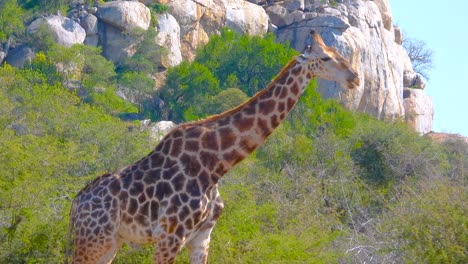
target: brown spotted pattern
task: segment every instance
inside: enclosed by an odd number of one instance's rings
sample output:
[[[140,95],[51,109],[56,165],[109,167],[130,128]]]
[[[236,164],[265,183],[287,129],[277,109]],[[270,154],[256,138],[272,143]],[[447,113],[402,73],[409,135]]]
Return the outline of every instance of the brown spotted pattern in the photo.
[[[217,184],[224,174],[262,144],[295,105],[304,89],[312,78],[328,67],[320,58],[323,54],[305,63],[299,59],[292,60],[268,86],[243,105],[219,115],[211,117],[201,121],[183,124],[172,130],[148,156],[121,170],[101,176],[84,188],[73,201],[71,213],[71,227],[74,250],[72,263],[110,263],[123,243],[144,244],[150,243],[155,245],[154,263],[172,263],[183,246],[187,247],[191,255],[191,263],[206,263],[207,259],[210,234],[223,209],[223,204],[217,189]],[[349,73],[352,68],[345,68]]]

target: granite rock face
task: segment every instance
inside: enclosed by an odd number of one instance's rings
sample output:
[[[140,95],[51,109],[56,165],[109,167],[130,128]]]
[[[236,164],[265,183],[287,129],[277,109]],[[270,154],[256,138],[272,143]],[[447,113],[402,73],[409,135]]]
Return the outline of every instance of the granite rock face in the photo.
[[[51,16],[39,19],[28,26],[31,32],[42,23],[55,30],[57,42],[67,46],[78,43],[102,47],[104,56],[117,63],[134,54],[141,37],[133,32],[152,30],[158,31],[154,46],[163,46],[168,51],[158,67],[162,71],[178,64],[183,60],[193,60],[197,48],[207,43],[211,35],[220,34],[223,27],[228,27],[243,34],[262,35],[269,31],[274,33],[281,42],[289,42],[292,47],[301,52],[312,29],[319,32],[327,45],[333,46],[348,59],[361,75],[361,86],[353,90],[347,90],[334,82],[318,79],[319,90],[324,98],[338,99],[346,108],[367,113],[379,119],[405,119],[417,131],[424,133],[431,130],[434,112],[431,98],[424,93],[425,79],[414,71],[407,53],[401,44],[403,39],[401,29],[393,25],[389,0],[342,0],[338,1],[318,0],[288,0],[276,1],[254,0],[142,0],[138,1],[117,1],[107,2],[85,10],[80,7],[71,20],[61,16]],[[156,27],[150,25],[152,11],[145,5],[162,4],[168,7],[168,13],[158,15]]]
[[[103,53],[106,58],[114,62],[118,63],[126,58],[131,56],[136,52],[136,48],[141,39],[139,32],[143,32],[149,29],[151,20],[151,13],[148,7],[141,3],[136,1],[111,1],[98,6],[96,15],[102,25],[100,32],[101,41],[103,49]]]
[[[34,59],[36,55],[32,49],[26,45],[21,45],[17,47],[16,47],[10,51],[6,57],[6,61],[8,64],[17,68],[23,68],[25,63],[30,61]]]
[[[262,35],[267,32],[269,19],[264,9],[260,6],[246,1],[240,0],[172,0],[173,1],[160,1],[163,5],[166,2],[169,7],[169,13],[174,16],[180,26],[181,42],[181,53],[184,59],[192,60],[195,55],[196,48],[207,43],[209,39],[209,36],[220,33],[223,27],[228,27],[241,33],[253,35]]]
[[[182,62],[182,58],[180,36],[180,27],[175,18],[171,15],[167,13],[159,16],[158,20],[156,42],[160,46],[165,48],[168,52],[167,56],[161,58],[161,66],[166,68],[177,65]]]
[[[71,46],[74,44],[83,44],[86,36],[86,31],[75,21],[66,17],[59,15],[53,15],[46,17],[42,17],[35,20],[29,25],[27,29],[29,33],[33,34],[40,30],[41,27],[46,27],[51,33],[57,43],[64,46]]]
[[[340,100],[346,108],[367,113],[380,119],[394,119],[403,118],[408,114],[413,119],[410,123],[416,130],[422,133],[427,132],[432,126],[433,109],[428,97],[423,91],[419,91],[417,97],[411,97],[412,103],[405,102],[403,95],[405,87],[424,89],[425,85],[424,78],[414,71],[406,51],[401,45],[402,38],[400,29],[393,26],[390,7],[388,0],[363,1],[359,0],[349,1],[342,1],[338,4],[323,4],[324,1],[313,1],[305,1],[304,9],[299,6],[296,10],[291,10],[291,1],[277,2],[273,5],[266,7],[272,23],[278,23],[275,33],[280,41],[291,43],[292,47],[299,51],[303,51],[309,31],[313,29],[319,32],[327,45],[336,47],[339,52],[348,58],[361,75],[361,85],[358,89],[350,90],[340,87],[337,83],[325,80],[318,80],[319,90],[324,98],[334,98]],[[424,100],[418,104],[416,100]],[[287,19],[292,16],[297,19]]]
[[[140,29],[142,30],[146,30],[149,28],[151,20],[151,14],[149,8],[143,4],[139,2],[135,1],[110,1],[112,2],[107,2],[99,6],[97,16],[105,23],[113,26],[117,28],[122,31],[128,31]]]
[[[405,119],[407,123],[417,131],[423,134],[427,133],[432,131],[433,119],[434,112],[433,109],[433,104],[432,100],[424,91],[419,89],[405,88],[403,93],[405,113]]]

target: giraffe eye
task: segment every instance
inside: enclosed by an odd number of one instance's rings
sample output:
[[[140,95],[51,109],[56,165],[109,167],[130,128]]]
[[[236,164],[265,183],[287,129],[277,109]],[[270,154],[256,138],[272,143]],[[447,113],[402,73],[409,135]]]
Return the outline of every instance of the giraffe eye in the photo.
[[[329,57],[325,57],[320,59],[323,61],[328,61],[332,59]]]

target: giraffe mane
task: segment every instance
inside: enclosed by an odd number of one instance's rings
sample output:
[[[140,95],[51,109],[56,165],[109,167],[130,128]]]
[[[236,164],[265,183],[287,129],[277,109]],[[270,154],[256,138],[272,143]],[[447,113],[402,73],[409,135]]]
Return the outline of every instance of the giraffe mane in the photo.
[[[219,114],[212,115],[200,120],[189,122],[182,124],[182,126],[191,125],[197,125],[211,122],[232,114],[238,111],[244,107],[246,105],[254,101],[258,97],[266,93],[272,85],[278,81],[283,75],[286,72],[293,67],[296,63],[297,61],[295,56],[293,59],[288,62],[286,66],[281,69],[281,70],[272,81],[271,80],[267,87],[259,91],[253,96],[248,100],[234,108],[227,110],[226,111]]]

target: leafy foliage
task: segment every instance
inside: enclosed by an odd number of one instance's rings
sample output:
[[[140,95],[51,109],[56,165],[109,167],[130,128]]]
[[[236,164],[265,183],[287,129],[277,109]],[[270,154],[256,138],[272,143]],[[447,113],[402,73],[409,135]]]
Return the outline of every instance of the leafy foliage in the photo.
[[[219,82],[212,74],[207,67],[196,62],[190,64],[187,62],[183,62],[176,67],[169,70],[167,74],[167,80],[166,87],[162,89],[159,95],[168,105],[171,112],[169,116],[163,117],[178,121],[183,120],[191,120],[199,118],[203,115],[201,101],[207,100],[221,91],[219,87]]]
[[[220,188],[226,207],[212,235],[210,262],[226,263],[465,263],[467,236],[466,174],[468,163],[468,148],[463,142],[449,142],[439,145],[419,136],[403,124],[378,121],[367,116],[346,111],[335,101],[322,99],[313,81],[291,114],[277,129],[265,144],[222,179]],[[112,171],[134,161],[148,152],[151,147],[146,135],[135,128],[138,124],[122,122],[114,116],[124,113],[142,111],[142,103],[151,91],[153,82],[148,76],[156,71],[160,53],[151,49],[151,34],[145,37],[136,55],[117,68],[101,56],[99,49],[77,45],[67,49],[51,45],[44,30],[37,57],[22,70],[3,65],[0,71],[0,263],[61,263],[63,259],[71,199],[89,180],[106,171]],[[176,121],[193,120],[234,107],[265,86],[295,52],[287,46],[275,43],[272,34],[264,38],[242,36],[225,29],[219,37],[214,37],[198,54],[193,63],[185,62],[169,70],[166,85],[156,96],[163,100],[169,110],[158,115]],[[136,249],[124,245],[114,263],[151,263],[152,245]],[[42,1],[19,1],[20,5],[8,0],[1,3],[29,13],[50,8],[35,6]],[[131,86],[139,108],[115,95],[116,90]],[[5,36],[19,33],[4,23],[5,13],[0,9],[0,30]],[[185,251],[176,263],[188,263],[189,255]],[[62,5],[68,1],[51,1],[51,5]]]
[[[212,97],[211,99],[204,102],[203,110],[205,114],[210,115],[218,114],[233,108],[241,104],[249,99],[247,95],[238,88],[229,88],[222,91],[218,94]]]
[[[6,41],[8,37],[15,34],[19,34],[25,27],[22,20],[22,17],[24,13],[24,10],[18,6],[16,0],[4,0],[0,2],[0,43]]]
[[[63,254],[70,198],[88,181],[104,171],[115,170],[142,155],[147,151],[145,138],[137,132],[129,133],[126,124],[106,114],[99,108],[80,103],[80,99],[69,92],[58,83],[49,84],[45,75],[41,72],[29,69],[19,70],[6,66],[0,68],[1,116],[0,152],[5,154],[0,155],[1,174],[0,179],[0,205],[0,262],[12,263],[21,262],[59,262]]]
[[[213,100],[221,91],[231,88],[237,88],[249,96],[266,86],[286,62],[290,60],[295,52],[292,48],[275,42],[273,35],[268,35],[264,38],[241,35],[229,29],[224,29],[220,36],[213,36],[209,43],[199,50],[193,63],[184,62],[168,71],[166,84],[157,95],[166,103],[169,110],[167,114],[159,117],[163,119],[170,119],[178,121],[187,121],[201,118],[206,116],[206,109],[200,106]],[[229,96],[235,96],[231,92]]]
[[[206,66],[220,82],[220,87],[227,88],[237,87],[249,96],[251,96],[259,90],[265,87],[270,81],[279,71],[296,53],[291,47],[275,42],[274,34],[268,34],[264,37],[241,35],[229,29],[224,29],[219,36],[213,36],[210,40],[210,42],[198,51],[195,61]]]

